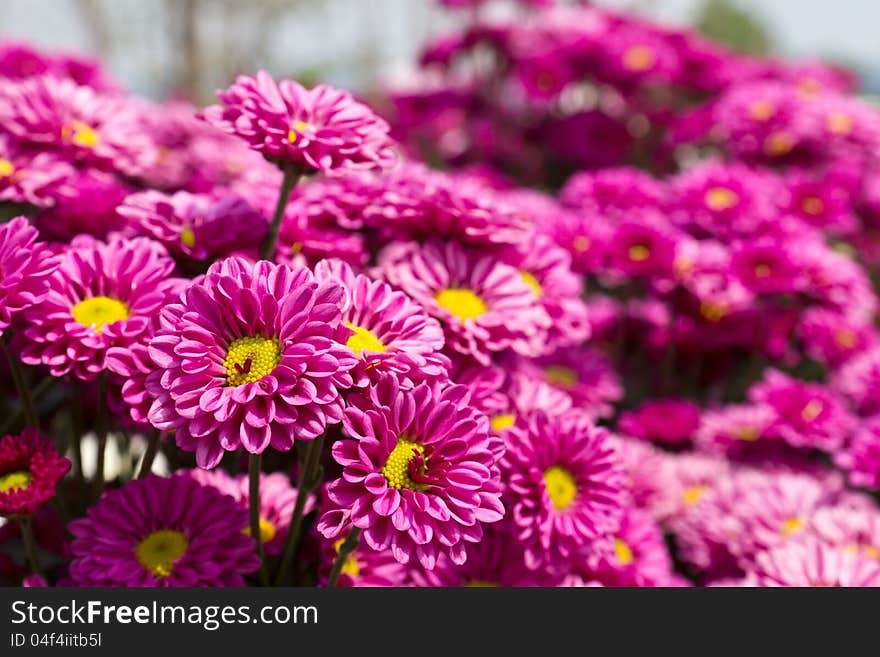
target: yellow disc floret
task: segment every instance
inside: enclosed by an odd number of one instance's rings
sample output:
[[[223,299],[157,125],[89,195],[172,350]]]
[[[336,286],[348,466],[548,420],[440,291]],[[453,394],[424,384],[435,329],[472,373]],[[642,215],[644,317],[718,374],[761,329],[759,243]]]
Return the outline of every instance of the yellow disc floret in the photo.
[[[703,496],[706,490],[706,487],[701,485],[695,485],[685,489],[682,494],[682,498],[685,505],[692,505],[699,501]]]
[[[341,571],[342,574],[346,574],[352,577],[357,577],[360,573],[359,565],[354,553],[350,553],[346,558],[343,564]],[[338,554],[346,538],[341,538],[334,543],[334,551]]]
[[[656,60],[656,55],[651,47],[644,45],[634,45],[626,50],[623,55],[623,64],[626,69],[633,72],[643,72],[652,68]]]
[[[710,210],[716,211],[723,211],[735,207],[739,202],[739,197],[737,193],[727,187],[715,186],[706,191],[704,200],[706,205]]]
[[[514,425],[516,418],[514,414],[500,414],[492,417],[490,423],[492,428],[496,433],[500,433],[501,431]]]
[[[614,538],[614,550],[618,561],[623,565],[630,565],[634,560],[634,556],[631,548],[626,542],[618,538]]]
[[[62,129],[62,137],[77,146],[88,148],[94,148],[100,143],[100,137],[96,130],[91,126],[79,120],[74,120]]]
[[[408,468],[416,453],[420,455],[424,453],[424,446],[404,438],[398,438],[398,442],[388,457],[382,469],[382,474],[388,482],[389,486],[398,489],[407,489],[417,491],[424,491],[428,489],[428,485],[415,482],[409,476]]]
[[[354,332],[354,335],[350,336],[346,343],[347,347],[359,355],[365,352],[386,353],[386,347],[380,339],[370,330],[364,327],[358,326],[346,321],[345,325]]]
[[[556,365],[552,365],[544,368],[544,375],[547,381],[560,387],[567,389],[573,388],[578,381],[576,372],[572,369],[567,367]]]
[[[487,311],[487,307],[481,298],[471,290],[463,288],[447,288],[437,293],[435,299],[438,305],[463,321],[476,318],[482,315]]]
[[[526,271],[521,272],[521,276],[524,282],[530,287],[533,292],[535,296],[540,298],[543,294],[543,289],[540,283],[534,275]]]
[[[105,325],[129,319],[129,310],[125,303],[115,298],[104,296],[96,296],[82,300],[71,309],[72,316],[77,323],[94,329],[97,333],[101,333]]]
[[[224,363],[226,374],[227,384],[236,386],[248,383],[254,383],[271,373],[279,363],[281,356],[278,339],[259,336],[238,338],[229,345]]]
[[[195,233],[191,227],[186,227],[181,231],[180,238],[181,243],[186,247],[191,248],[195,246],[196,240]]]
[[[0,177],[7,177],[11,176],[15,172],[15,168],[12,162],[7,159],[0,158]]]
[[[569,507],[577,495],[577,487],[576,482],[572,474],[566,469],[558,465],[552,466],[545,471],[543,476],[546,490],[554,507],[558,510],[562,511]]]
[[[259,521],[259,528],[260,542],[263,544],[267,543],[273,539],[277,533],[277,529],[272,522],[260,516]],[[250,527],[246,527],[242,532],[250,537],[251,533]]]
[[[630,260],[637,262],[641,262],[647,260],[650,256],[650,251],[648,247],[637,243],[629,248],[628,253]]]
[[[169,529],[163,529],[151,533],[138,543],[135,549],[135,555],[139,563],[156,577],[168,577],[171,573],[175,562],[185,554],[190,543],[181,532]]]
[[[5,493],[18,490],[23,490],[27,488],[31,480],[32,476],[29,471],[16,471],[0,476],[0,493]]]

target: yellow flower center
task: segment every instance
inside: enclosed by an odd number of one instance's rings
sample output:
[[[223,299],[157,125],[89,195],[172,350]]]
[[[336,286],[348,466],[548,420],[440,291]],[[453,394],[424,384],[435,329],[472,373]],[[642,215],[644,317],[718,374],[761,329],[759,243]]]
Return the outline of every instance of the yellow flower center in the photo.
[[[802,199],[801,206],[804,213],[813,216],[819,216],[824,210],[824,203],[820,198],[813,196],[809,196]]]
[[[32,476],[29,471],[16,471],[0,476],[0,493],[5,493],[18,490],[23,490],[27,488],[31,480]]]
[[[776,112],[776,108],[773,103],[765,99],[761,99],[753,102],[749,107],[749,116],[756,121],[765,121],[773,117]]]
[[[152,533],[138,543],[135,549],[135,555],[139,563],[156,577],[166,577],[171,574],[174,563],[186,553],[189,543],[185,536],[180,532],[168,529],[163,529]]]
[[[738,428],[733,432],[733,435],[736,439],[747,442],[753,442],[759,439],[761,434],[761,433],[757,427],[745,425]]]
[[[11,176],[15,172],[15,168],[11,161],[0,157],[0,177],[7,177]]]
[[[490,423],[493,430],[497,433],[499,433],[505,429],[514,425],[516,418],[514,414],[500,414],[492,417]]]
[[[552,466],[545,471],[543,476],[546,490],[554,507],[558,510],[562,511],[568,508],[575,498],[577,493],[577,486],[574,478],[568,470],[560,466]]]
[[[587,237],[583,235],[577,235],[573,240],[573,247],[576,252],[582,254],[588,251],[591,245],[591,240]]]
[[[259,534],[260,542],[263,544],[267,543],[273,539],[278,531],[275,525],[268,520],[260,516],[259,521]],[[249,536],[251,535],[251,530],[249,526],[242,531]]]
[[[462,288],[450,288],[439,291],[436,295],[435,299],[439,306],[458,318],[463,321],[479,317],[487,311],[487,307],[480,297],[471,290]]]
[[[364,351],[370,352],[384,353],[386,348],[379,338],[370,330],[345,321],[345,325],[355,333],[347,339],[346,346],[360,356]]]
[[[563,366],[554,365],[544,368],[544,374],[547,381],[563,388],[573,388],[577,383],[577,377],[576,373],[573,369]]]
[[[650,255],[650,251],[648,247],[644,245],[638,244],[630,247],[628,251],[629,258],[633,261],[640,262],[647,260]]]
[[[75,321],[84,326],[93,328],[97,333],[101,333],[105,325],[120,321],[126,321],[129,317],[129,310],[125,303],[115,298],[104,296],[96,296],[84,300],[76,304],[71,310],[72,315]]]
[[[485,588],[483,587],[500,587],[500,584],[484,580],[471,580],[464,584],[465,587]]]
[[[424,453],[424,447],[416,442],[402,438],[398,438],[398,442],[388,457],[382,469],[382,473],[388,482],[389,486],[399,489],[403,488],[416,491],[425,491],[430,487],[426,484],[418,483],[410,478],[408,471],[409,465],[416,453],[420,455]]]
[[[294,144],[298,138],[298,134],[314,131],[314,127],[304,121],[297,120],[293,121],[291,129],[289,130],[287,138],[289,143]]]
[[[765,138],[764,145],[764,153],[770,156],[782,156],[787,154],[794,148],[795,142],[794,138],[788,133],[779,131],[772,133]]]
[[[541,285],[535,276],[528,271],[521,272],[521,276],[524,282],[530,287],[533,292],[535,296],[540,298],[543,294],[543,290]]]
[[[769,276],[771,272],[771,268],[766,264],[759,264],[754,267],[754,271],[755,275],[759,278],[765,278]]]
[[[626,69],[633,72],[642,72],[652,68],[656,60],[656,55],[651,47],[644,45],[635,45],[627,49],[623,55],[623,64]]]
[[[822,90],[822,83],[814,78],[804,78],[797,83],[799,90],[804,94],[809,96],[811,95],[815,95]]]
[[[87,148],[94,148],[100,141],[100,137],[96,130],[82,121],[74,120],[67,126],[62,129],[62,137],[71,141],[74,145]]]
[[[196,242],[195,234],[191,227],[187,227],[182,230],[180,236],[180,240],[183,245],[189,248],[194,247]]]
[[[784,536],[789,536],[801,530],[804,526],[803,520],[796,517],[792,517],[784,521],[780,530],[780,533]]]
[[[246,383],[254,383],[271,373],[279,363],[281,356],[278,339],[259,336],[245,337],[237,339],[230,344],[224,361],[227,383],[234,386],[242,385]]]
[[[840,112],[832,112],[828,117],[827,122],[829,131],[837,135],[847,135],[852,132],[854,125],[852,117],[846,113]]]
[[[713,211],[723,211],[735,207],[739,201],[739,197],[737,193],[727,187],[715,186],[706,191],[704,199],[707,207]]]
[[[702,498],[706,490],[706,487],[701,485],[696,485],[689,487],[683,491],[682,498],[686,505],[693,505]]]
[[[630,565],[634,560],[634,555],[629,545],[624,541],[618,538],[614,538],[614,548],[617,559],[623,565]]]
[[[706,303],[702,303],[700,307],[701,315],[711,322],[717,322],[724,318],[728,314],[728,310],[725,306],[718,304]]]
[[[341,574],[346,574],[352,577],[357,577],[360,573],[359,565],[353,551],[346,558],[341,570]],[[341,547],[345,540],[345,538],[341,538],[334,543],[334,549],[337,554],[339,553]]]
[[[841,347],[847,349],[853,348],[857,342],[857,338],[854,332],[848,329],[841,329],[836,331],[834,335],[835,342]]]
[[[811,422],[817,418],[820,415],[824,408],[823,402],[818,399],[811,399],[804,407],[800,415],[805,422]]]

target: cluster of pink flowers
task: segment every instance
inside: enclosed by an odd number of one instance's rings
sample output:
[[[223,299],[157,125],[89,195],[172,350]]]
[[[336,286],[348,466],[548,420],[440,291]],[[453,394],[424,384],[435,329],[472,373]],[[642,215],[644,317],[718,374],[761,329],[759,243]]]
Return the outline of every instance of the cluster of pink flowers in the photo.
[[[447,1],[444,6],[473,9],[470,27],[429,47],[423,59],[424,85],[391,95],[390,124],[344,90],[241,75],[209,108],[147,101],[124,93],[94,64],[13,45],[0,47],[0,202],[10,220],[0,226],[0,344],[4,353],[0,455],[0,584],[74,586],[880,586],[880,334],[875,326],[880,204],[880,113],[851,96],[851,78],[831,68],[734,55],[695,36],[589,8],[547,9],[553,2],[522,1],[522,15],[506,23],[480,22],[480,2]],[[442,172],[421,164],[415,154],[452,165]]]

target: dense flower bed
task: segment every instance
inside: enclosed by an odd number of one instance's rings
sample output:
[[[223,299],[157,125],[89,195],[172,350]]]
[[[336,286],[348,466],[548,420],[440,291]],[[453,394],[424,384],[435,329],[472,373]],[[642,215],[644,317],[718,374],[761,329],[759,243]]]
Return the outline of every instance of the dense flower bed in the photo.
[[[30,586],[227,586],[285,584],[329,586],[880,586],[880,431],[880,341],[875,327],[880,113],[854,96],[848,75],[817,63],[797,65],[736,55],[695,36],[589,8],[548,9],[530,0],[509,23],[474,20],[464,31],[428,46],[416,84],[391,92],[387,121],[345,92],[322,85],[309,89],[263,72],[241,77],[205,109],[127,95],[96,63],[7,43],[0,50],[0,341],[5,352],[0,477],[0,582]]]

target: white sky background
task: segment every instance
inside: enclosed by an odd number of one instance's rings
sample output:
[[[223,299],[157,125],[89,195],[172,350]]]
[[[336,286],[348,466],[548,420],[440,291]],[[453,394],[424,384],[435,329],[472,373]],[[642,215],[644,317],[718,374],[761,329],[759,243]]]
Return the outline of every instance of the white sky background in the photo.
[[[427,36],[455,23],[435,7],[433,0],[312,0],[314,6],[298,9],[275,27],[276,43],[272,58],[293,70],[317,68],[338,83],[355,87],[411,62]],[[768,28],[779,51],[792,56],[829,56],[854,65],[867,74],[869,87],[880,88],[880,0],[736,0],[739,5],[751,11]],[[113,10],[114,24],[126,36],[124,49],[110,57],[109,69],[133,89],[153,95],[161,91],[174,56],[160,26],[154,25],[153,11],[160,0],[105,0],[104,5]],[[77,10],[77,0],[1,0],[0,35],[56,49],[91,51],[94,46]],[[596,4],[619,8],[632,8],[679,26],[690,23],[702,0],[598,0]],[[202,27],[210,33],[211,25]]]

